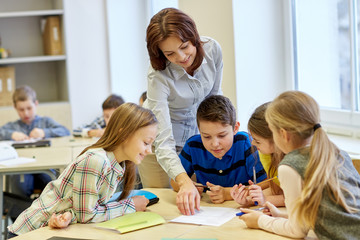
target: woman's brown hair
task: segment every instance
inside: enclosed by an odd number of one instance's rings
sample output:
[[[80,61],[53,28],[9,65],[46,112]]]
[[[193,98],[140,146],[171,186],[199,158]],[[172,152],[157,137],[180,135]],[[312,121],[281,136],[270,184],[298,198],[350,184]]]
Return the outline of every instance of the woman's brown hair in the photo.
[[[102,148],[106,151],[112,152],[120,145],[126,141],[130,137],[139,129],[151,125],[159,123],[152,111],[139,106],[133,103],[124,103],[117,108],[114,112],[111,117],[103,135],[96,143],[84,149],[80,154],[80,155],[84,153],[89,149],[96,148]],[[135,181],[136,179],[135,164],[127,159],[125,162],[125,169],[123,185],[123,190],[118,200],[126,198],[134,187]]]
[[[168,62],[167,59],[159,47],[159,44],[170,36],[174,37],[178,37],[183,42],[189,41],[196,47],[197,51],[196,56],[194,62],[191,67],[191,73],[195,70],[201,65],[203,58],[205,54],[203,49],[201,40],[194,21],[186,14],[178,9],[174,8],[165,8],[160,11],[152,17],[149,24],[147,28],[146,37],[147,47],[149,56],[152,67],[156,70],[164,70],[166,67]]]

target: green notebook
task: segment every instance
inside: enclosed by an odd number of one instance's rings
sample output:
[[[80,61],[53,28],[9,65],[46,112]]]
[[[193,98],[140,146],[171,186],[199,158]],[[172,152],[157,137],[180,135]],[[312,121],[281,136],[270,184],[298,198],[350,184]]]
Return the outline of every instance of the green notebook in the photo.
[[[121,233],[124,233],[140,229],[149,227],[160,224],[165,223],[165,219],[161,216],[158,214],[151,212],[136,212],[134,213],[128,214],[112,219],[108,221],[97,224],[95,225],[98,227],[114,230],[115,230]]]

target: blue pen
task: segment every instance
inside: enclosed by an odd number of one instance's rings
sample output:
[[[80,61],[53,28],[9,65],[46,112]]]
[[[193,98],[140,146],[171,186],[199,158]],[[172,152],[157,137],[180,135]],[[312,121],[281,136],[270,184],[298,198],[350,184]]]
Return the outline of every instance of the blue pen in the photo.
[[[267,207],[259,207],[261,208],[251,209],[253,210],[260,211],[265,209]],[[241,216],[247,213],[241,212],[237,213],[236,212],[236,216]]]

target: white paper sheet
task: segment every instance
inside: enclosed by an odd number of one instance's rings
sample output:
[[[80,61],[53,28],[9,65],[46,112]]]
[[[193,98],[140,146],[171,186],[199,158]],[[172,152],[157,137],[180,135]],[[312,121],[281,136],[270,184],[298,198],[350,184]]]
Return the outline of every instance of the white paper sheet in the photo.
[[[9,166],[18,165],[26,163],[34,162],[37,160],[34,158],[29,158],[21,157],[17,157],[19,158],[10,159],[2,161],[0,161],[0,166]]]
[[[195,211],[197,212],[193,215],[188,216],[184,215],[181,216],[171,220],[171,222],[187,223],[194,224],[204,225],[215,226],[219,226],[230,220],[234,217],[236,217],[236,213],[240,211],[238,209],[219,207],[202,207],[201,206],[200,211]]]

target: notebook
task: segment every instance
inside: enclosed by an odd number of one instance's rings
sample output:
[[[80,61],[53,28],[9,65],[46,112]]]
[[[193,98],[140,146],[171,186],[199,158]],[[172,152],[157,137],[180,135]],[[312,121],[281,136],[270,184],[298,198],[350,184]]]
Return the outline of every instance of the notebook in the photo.
[[[125,233],[157,225],[165,223],[165,219],[163,217],[156,213],[150,212],[137,212],[128,214],[100,223],[96,224],[97,227],[102,228],[113,230],[114,230],[120,233]]]
[[[25,148],[42,147],[47,147],[51,146],[51,140],[47,139],[44,139],[40,140],[30,140],[18,142],[15,142],[11,145],[15,148]]]

